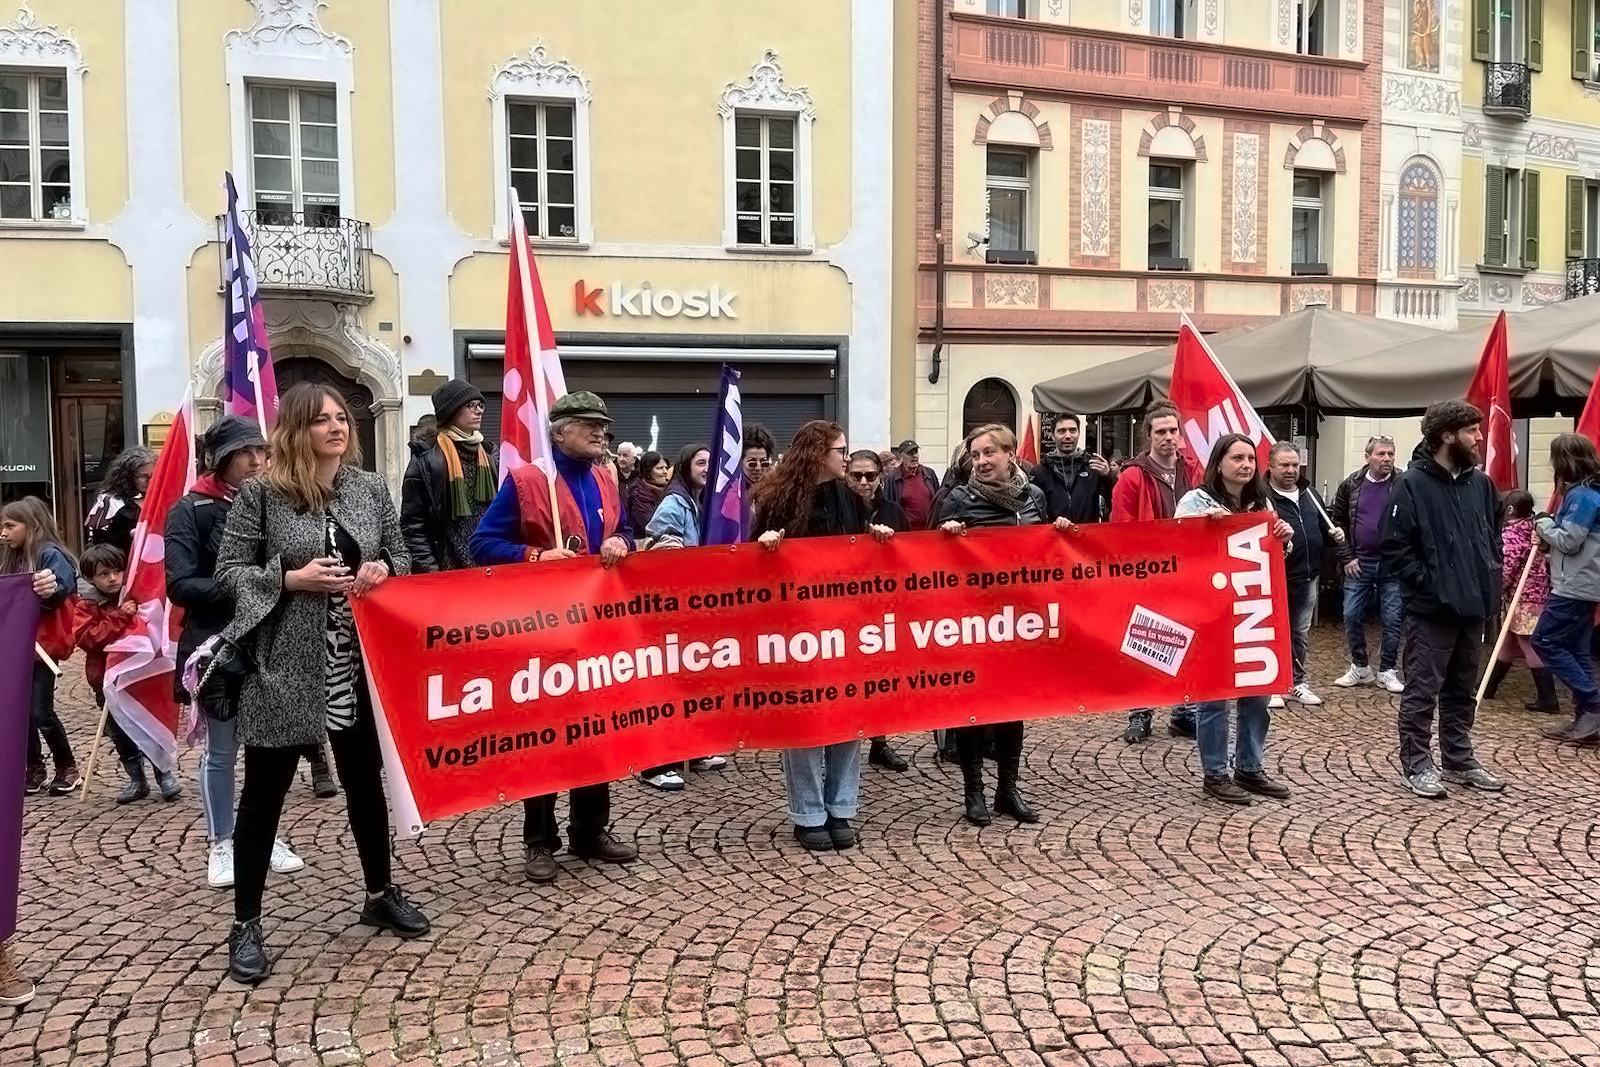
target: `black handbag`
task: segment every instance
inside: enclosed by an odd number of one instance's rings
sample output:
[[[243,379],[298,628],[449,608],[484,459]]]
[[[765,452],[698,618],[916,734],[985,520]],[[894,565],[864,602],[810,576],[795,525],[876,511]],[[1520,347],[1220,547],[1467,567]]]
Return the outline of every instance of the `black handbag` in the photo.
[[[209,655],[203,655],[197,665],[201,675],[195,701],[208,718],[220,722],[230,721],[237,715],[245,678],[257,669],[253,648],[218,637]]]

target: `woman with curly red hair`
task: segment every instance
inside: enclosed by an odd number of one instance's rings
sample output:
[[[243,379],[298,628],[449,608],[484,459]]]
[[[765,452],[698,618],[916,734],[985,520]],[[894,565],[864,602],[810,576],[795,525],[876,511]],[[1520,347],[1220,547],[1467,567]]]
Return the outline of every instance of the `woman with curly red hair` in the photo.
[[[870,523],[862,503],[844,481],[848,448],[844,431],[836,422],[815,420],[800,427],[782,460],[752,490],[753,525],[759,541],[768,551],[777,551],[784,538],[871,534],[883,542],[894,536],[891,528]],[[857,834],[848,821],[857,814],[860,772],[860,744],[855,738],[835,744],[782,751],[781,757],[795,839],[811,850],[847,849],[857,844]]]

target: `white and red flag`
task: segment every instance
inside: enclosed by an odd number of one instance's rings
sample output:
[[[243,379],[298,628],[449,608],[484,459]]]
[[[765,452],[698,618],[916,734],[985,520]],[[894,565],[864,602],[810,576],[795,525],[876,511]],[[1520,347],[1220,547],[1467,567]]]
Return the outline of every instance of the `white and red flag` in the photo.
[[[157,768],[170,772],[176,768],[179,709],[174,697],[176,641],[181,631],[182,611],[171,605],[166,590],[163,530],[168,512],[196,481],[192,395],[187,391],[159,454],[142,506],[125,575],[123,602],[137,604],[139,624],[127,635],[109,646],[105,685],[107,711]]]
[[[1515,446],[1512,430],[1507,324],[1506,313],[1502,310],[1489,334],[1476,372],[1466,396],[1467,402],[1484,412],[1483,468],[1500,492],[1516,488],[1518,481]]]
[[[1259,469],[1265,470],[1274,439],[1253,407],[1186,315],[1181,320],[1168,397],[1179,410],[1181,432],[1180,447],[1204,467],[1217,440],[1229,433],[1243,433],[1258,442]]]
[[[1019,460],[1031,463],[1038,463],[1040,459],[1040,451],[1036,430],[1036,423],[1034,414],[1030,413],[1023,431],[1017,454]]]
[[[499,475],[502,482],[512,470],[530,463],[539,465],[553,481],[555,473],[548,429],[550,407],[566,390],[546,300],[531,252],[523,218],[513,189],[511,209],[511,253],[509,266],[504,355],[504,378]]]

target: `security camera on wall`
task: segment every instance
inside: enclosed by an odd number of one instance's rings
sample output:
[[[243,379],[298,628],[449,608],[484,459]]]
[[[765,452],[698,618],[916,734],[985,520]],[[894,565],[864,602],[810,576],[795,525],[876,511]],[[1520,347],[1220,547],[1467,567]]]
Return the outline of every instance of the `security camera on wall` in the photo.
[[[976,254],[978,247],[988,243],[989,239],[987,232],[983,231],[968,231],[967,238],[971,243],[968,250],[968,254]]]

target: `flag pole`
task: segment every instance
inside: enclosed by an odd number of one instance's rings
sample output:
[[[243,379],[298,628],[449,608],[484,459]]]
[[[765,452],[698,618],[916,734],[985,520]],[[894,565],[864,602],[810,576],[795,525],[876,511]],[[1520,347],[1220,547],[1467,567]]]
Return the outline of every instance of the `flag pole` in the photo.
[[[100,713],[95,734],[83,772],[81,780],[82,791],[80,801],[87,799],[98,753],[98,748],[103,736],[109,710],[109,700],[100,709]]]
[[[1538,548],[1538,536],[1536,532],[1530,542],[1528,554],[1518,581],[1511,598],[1504,609],[1502,622],[1491,655],[1478,685],[1475,696],[1475,707],[1480,706],[1489,683],[1493,665],[1497,661],[1505,643],[1514,614],[1524,592]]]
[[[522,295],[522,308],[525,332],[528,339],[532,379],[526,386],[531,390],[544,390],[545,384],[542,355],[535,352],[535,344],[542,344],[534,311],[531,278],[531,256],[528,239],[519,206],[516,202],[516,191],[513,185],[509,191],[513,240],[516,246],[513,251],[516,261]],[[562,549],[564,540],[560,516],[556,480],[559,476],[555,469],[552,455],[550,471],[542,471],[548,484],[550,509],[555,549]],[[536,429],[539,433],[549,434],[548,405],[535,399],[535,410],[545,417],[545,425]],[[599,546],[592,546],[597,553]]]
[[[259,354],[252,343],[252,348],[248,358],[248,375],[252,383],[256,416],[257,422],[264,439],[270,440],[269,432],[265,416],[265,407],[263,393],[260,378],[260,365]]]

